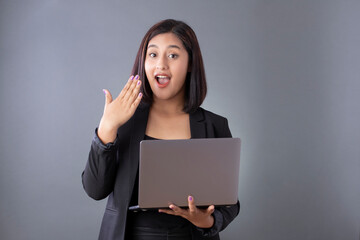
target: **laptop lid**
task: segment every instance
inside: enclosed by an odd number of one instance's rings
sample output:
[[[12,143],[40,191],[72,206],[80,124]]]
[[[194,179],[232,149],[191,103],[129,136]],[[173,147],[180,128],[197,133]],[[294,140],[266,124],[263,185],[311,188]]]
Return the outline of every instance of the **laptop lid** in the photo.
[[[140,147],[139,182],[138,204],[140,209],[162,208],[166,208],[172,203],[181,207],[188,207],[187,197],[190,195],[194,197],[196,206],[223,205],[229,205],[236,204],[238,197],[239,165],[240,163],[240,138],[210,138],[206,139],[170,140],[141,140]]]

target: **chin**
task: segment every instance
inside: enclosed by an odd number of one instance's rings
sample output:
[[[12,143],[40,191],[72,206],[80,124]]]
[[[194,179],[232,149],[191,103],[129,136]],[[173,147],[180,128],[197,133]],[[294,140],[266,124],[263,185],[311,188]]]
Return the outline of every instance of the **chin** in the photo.
[[[172,98],[173,97],[166,94],[154,94],[153,92],[153,96],[157,99],[162,100],[168,100]]]

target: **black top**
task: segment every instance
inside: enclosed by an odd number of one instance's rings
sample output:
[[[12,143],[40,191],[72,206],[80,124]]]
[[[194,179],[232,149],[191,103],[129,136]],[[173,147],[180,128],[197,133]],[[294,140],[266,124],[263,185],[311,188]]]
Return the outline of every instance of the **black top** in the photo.
[[[131,227],[149,227],[159,229],[172,229],[183,228],[190,225],[189,221],[179,216],[175,216],[164,213],[159,213],[157,209],[153,209],[155,210],[139,211],[138,212],[130,211],[128,213],[128,225],[131,229]],[[138,169],[134,187],[130,203],[130,206],[134,206],[138,205],[139,170]],[[145,135],[144,140],[160,140],[155,138]]]

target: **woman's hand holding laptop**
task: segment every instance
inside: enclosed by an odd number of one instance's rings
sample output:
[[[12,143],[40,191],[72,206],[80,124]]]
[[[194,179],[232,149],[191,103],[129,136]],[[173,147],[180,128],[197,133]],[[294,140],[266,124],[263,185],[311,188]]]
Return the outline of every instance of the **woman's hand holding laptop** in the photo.
[[[214,222],[214,218],[212,215],[215,209],[214,205],[209,206],[207,209],[203,209],[197,208],[194,202],[194,198],[190,195],[188,198],[188,209],[184,209],[177,206],[173,204],[170,204],[169,207],[171,209],[159,209],[159,212],[165,213],[177,216],[180,216],[186,219],[196,226],[200,228],[210,228],[213,226]]]

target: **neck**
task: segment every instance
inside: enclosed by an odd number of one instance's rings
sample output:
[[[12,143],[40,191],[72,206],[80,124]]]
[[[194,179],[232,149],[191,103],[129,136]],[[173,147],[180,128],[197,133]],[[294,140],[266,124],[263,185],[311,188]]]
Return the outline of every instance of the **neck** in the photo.
[[[170,99],[164,100],[154,98],[151,106],[151,110],[161,114],[168,115],[173,115],[184,114],[183,107],[184,109],[184,99],[174,99],[168,100]]]

